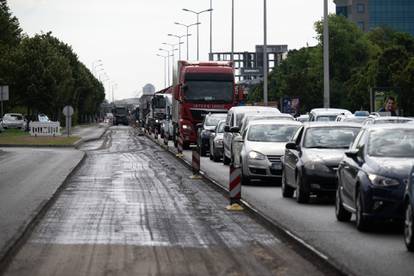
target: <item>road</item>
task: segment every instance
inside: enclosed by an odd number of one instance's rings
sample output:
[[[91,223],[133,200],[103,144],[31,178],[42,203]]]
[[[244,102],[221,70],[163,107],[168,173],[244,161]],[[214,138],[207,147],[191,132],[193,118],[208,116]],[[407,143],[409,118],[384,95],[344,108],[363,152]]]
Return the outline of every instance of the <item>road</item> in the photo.
[[[0,260],[22,233],[23,230],[36,215],[42,207],[53,195],[68,175],[84,156],[84,153],[73,149],[23,148],[3,148],[0,152]]]
[[[300,253],[293,250],[291,246],[258,223],[245,212],[226,212],[227,199],[203,180],[191,180],[188,168],[174,157],[145,137],[139,135],[130,127],[112,127],[101,142],[86,143],[83,147],[87,154],[82,166],[74,173],[49,209],[30,234],[4,270],[5,275],[189,275],[323,275],[329,273],[320,266],[304,258]]]
[[[303,205],[296,203],[295,199],[284,199],[281,194],[281,188],[277,185],[273,185],[256,183],[252,185],[242,187],[242,198],[257,210],[313,247],[326,256],[339,267],[352,274],[359,275],[414,275],[414,254],[407,252],[404,244],[402,231],[395,226],[387,225],[378,225],[379,230],[367,233],[361,233],[356,228],[354,219],[349,224],[336,221],[333,200],[313,198],[310,204]],[[207,157],[201,157],[201,169],[206,175],[224,188],[228,190],[229,168],[221,163],[215,163]],[[191,151],[186,150],[183,157],[191,163]],[[170,150],[175,150],[170,141],[169,146]]]

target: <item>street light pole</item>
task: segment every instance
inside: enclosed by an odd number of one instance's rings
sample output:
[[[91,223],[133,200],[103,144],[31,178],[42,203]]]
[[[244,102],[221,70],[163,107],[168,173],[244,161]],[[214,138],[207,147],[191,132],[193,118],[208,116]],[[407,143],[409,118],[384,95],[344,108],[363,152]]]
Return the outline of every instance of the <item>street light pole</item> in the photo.
[[[210,0],[210,45],[209,60],[212,60],[212,14],[213,10],[212,5],[212,0]]]
[[[197,60],[199,60],[199,24],[200,24],[199,20],[199,16],[201,13],[208,12],[212,11],[212,9],[208,9],[197,12],[192,10],[186,9],[184,7],[183,11],[191,12],[192,13],[196,14],[197,22]]]
[[[329,57],[329,35],[328,14],[328,4],[327,0],[324,0],[324,23],[323,40],[324,52],[323,56],[324,62],[324,107],[329,109],[330,105],[330,78]]]
[[[179,52],[179,60],[181,60],[181,47],[182,41],[181,43],[181,38],[187,36],[187,40],[189,35],[190,36],[192,34],[182,35],[168,34],[168,36],[174,37],[178,38]]]
[[[267,45],[267,7],[266,0],[264,0],[264,36],[263,55],[263,64],[264,76],[263,89],[264,105],[267,106],[268,104],[268,64]]]
[[[157,56],[165,58],[164,59],[164,88],[168,87],[167,86],[167,72],[166,74],[167,68],[167,60],[168,56],[164,56],[164,55],[157,54]]]
[[[201,24],[201,23],[198,22],[191,24],[188,25],[177,22],[174,22],[174,24],[179,25],[186,27],[187,44],[186,49],[187,58],[185,59],[189,60],[189,36],[192,34],[189,34],[189,27]]]
[[[170,84],[170,64],[169,60],[170,54],[169,52],[171,51],[161,48],[158,49],[161,51],[165,51],[167,54],[167,62],[168,66],[167,64],[168,78],[168,87]]]
[[[170,55],[172,55],[172,59],[171,74],[175,73],[174,72],[175,58],[174,51],[179,50],[174,47],[181,44],[172,44],[163,42],[162,44],[167,45],[171,47],[171,51],[169,52],[173,53]]]
[[[231,61],[233,65],[233,71],[235,67],[234,62],[234,0],[232,0],[231,11]]]

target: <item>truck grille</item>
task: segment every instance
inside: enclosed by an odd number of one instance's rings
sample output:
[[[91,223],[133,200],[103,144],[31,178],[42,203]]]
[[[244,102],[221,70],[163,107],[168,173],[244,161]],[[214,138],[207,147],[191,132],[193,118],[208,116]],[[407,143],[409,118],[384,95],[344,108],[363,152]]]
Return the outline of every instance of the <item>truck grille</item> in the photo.
[[[203,121],[204,118],[206,114],[211,113],[227,113],[227,110],[216,109],[212,110],[204,109],[190,109],[191,114],[192,118],[196,121]]]

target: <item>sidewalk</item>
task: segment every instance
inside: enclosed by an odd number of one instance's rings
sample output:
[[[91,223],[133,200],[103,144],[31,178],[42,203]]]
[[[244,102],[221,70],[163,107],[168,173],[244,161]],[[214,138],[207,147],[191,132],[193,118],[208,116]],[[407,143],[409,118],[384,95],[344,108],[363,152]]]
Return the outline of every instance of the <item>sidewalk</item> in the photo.
[[[0,147],[0,261],[13,246],[23,235],[26,230],[34,221],[37,215],[41,213],[73,171],[80,165],[85,156],[84,152],[72,148],[50,147]],[[83,125],[74,127],[71,134],[82,138],[73,145],[76,147],[85,142],[100,139],[109,127],[108,124],[101,123],[99,124]]]

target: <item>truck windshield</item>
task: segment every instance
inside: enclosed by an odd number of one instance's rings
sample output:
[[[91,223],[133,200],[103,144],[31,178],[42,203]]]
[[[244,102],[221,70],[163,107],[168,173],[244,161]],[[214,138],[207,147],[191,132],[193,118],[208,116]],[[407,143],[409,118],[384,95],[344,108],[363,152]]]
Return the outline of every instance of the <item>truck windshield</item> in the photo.
[[[153,101],[154,107],[155,108],[165,108],[166,102],[164,97],[154,97]]]
[[[232,102],[234,93],[233,88],[233,82],[227,81],[200,81],[186,81],[187,87],[184,93],[185,93],[185,98],[187,101],[200,102],[206,102],[227,103]]]
[[[115,113],[118,115],[127,115],[127,113],[126,108],[116,108]]]

